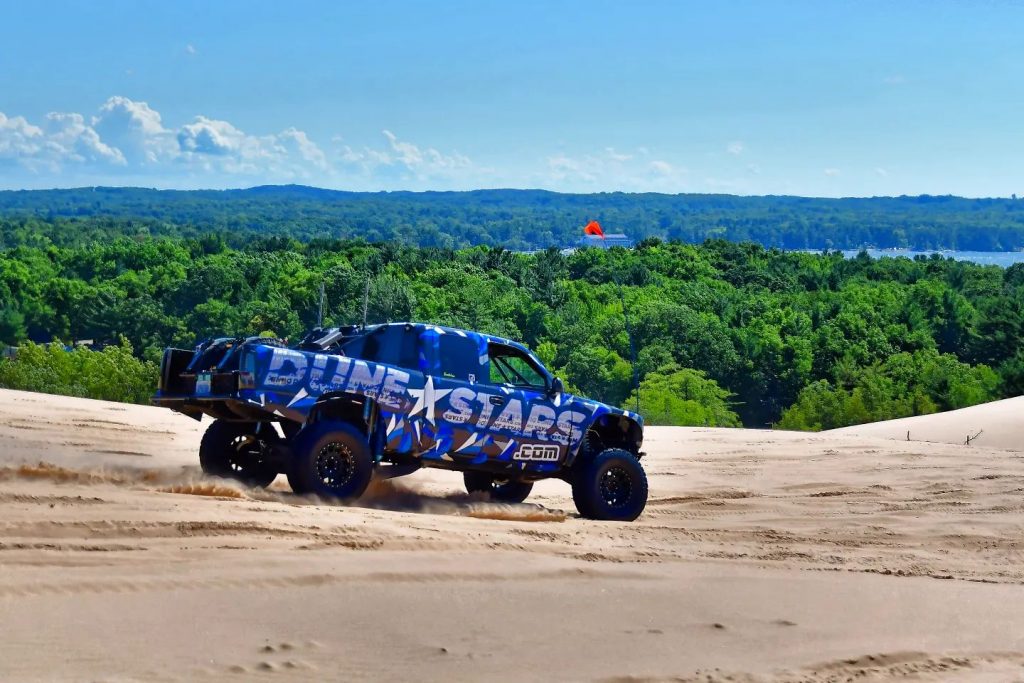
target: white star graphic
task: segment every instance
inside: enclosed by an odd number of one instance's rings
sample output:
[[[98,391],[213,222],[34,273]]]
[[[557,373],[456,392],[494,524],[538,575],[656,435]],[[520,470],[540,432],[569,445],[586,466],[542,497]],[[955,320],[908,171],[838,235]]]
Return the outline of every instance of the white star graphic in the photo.
[[[449,389],[435,389],[432,376],[427,376],[425,384],[423,389],[408,389],[408,393],[415,398],[415,404],[410,412],[410,416],[414,416],[423,411],[427,423],[434,424],[435,416],[435,403],[453,390]]]

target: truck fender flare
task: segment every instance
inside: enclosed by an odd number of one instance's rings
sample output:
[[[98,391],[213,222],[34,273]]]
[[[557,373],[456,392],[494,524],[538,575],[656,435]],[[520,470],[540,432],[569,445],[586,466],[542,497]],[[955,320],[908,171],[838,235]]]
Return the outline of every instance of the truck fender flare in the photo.
[[[643,427],[638,421],[627,415],[607,413],[587,422],[583,428],[583,435],[574,451],[570,453],[566,465],[572,465],[577,459],[587,459],[608,448],[621,448],[639,457],[643,439]]]

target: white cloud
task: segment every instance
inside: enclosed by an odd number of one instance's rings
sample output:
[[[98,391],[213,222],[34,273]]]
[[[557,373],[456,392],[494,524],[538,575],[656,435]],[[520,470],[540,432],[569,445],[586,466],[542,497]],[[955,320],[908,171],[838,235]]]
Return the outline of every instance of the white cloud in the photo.
[[[318,168],[327,168],[327,161],[325,153],[311,140],[305,132],[292,127],[285,130],[277,136],[277,144],[284,153],[290,156],[295,156],[309,163]]]
[[[93,118],[93,125],[102,130],[104,126],[115,123],[119,123],[130,130],[139,132],[146,135],[155,135],[165,132],[160,114],[154,110],[145,102],[134,101],[125,97],[115,96],[110,98],[100,107],[99,116]]]
[[[902,85],[906,83],[906,80],[904,76],[900,74],[894,74],[883,78],[883,83],[887,85]]]
[[[744,144],[740,141],[733,141],[728,143],[726,147],[726,151],[731,155],[738,156],[742,154],[745,148]]]
[[[33,125],[22,117],[8,117],[0,111],[0,160],[13,162],[34,172],[56,172],[66,163],[80,164],[89,163],[122,165],[126,162],[120,151],[102,142],[94,129],[86,123],[82,114],[52,112],[46,115],[42,126]]]
[[[635,153],[621,152],[612,147],[605,147],[600,153],[571,156],[561,152],[546,158],[547,174],[536,179],[543,186],[557,185],[579,189],[612,189],[618,187],[644,187],[653,182],[665,188],[686,171],[682,169],[677,169],[667,162],[659,159],[647,161],[642,157],[649,157],[650,150],[642,147],[636,149]]]
[[[193,153],[213,156],[236,154],[243,156],[258,155],[258,142],[251,144],[246,135],[226,121],[211,119],[204,116],[197,116],[193,123],[182,126],[177,133],[177,140],[180,150],[187,154]]]
[[[0,111],[0,159],[17,160],[36,157],[43,148],[45,141],[42,129],[29,123],[24,117],[16,117],[8,118],[4,113]]]
[[[838,177],[841,173],[840,169],[834,168],[826,168],[823,172],[825,176],[832,177]]]
[[[117,95],[106,100],[93,114],[52,113],[34,121],[0,112],[0,187],[139,184],[166,187],[225,187],[290,182],[354,189],[461,189],[521,186],[546,187],[562,191],[693,191],[721,181],[696,182],[680,159],[655,148],[599,146],[588,152],[557,151],[502,175],[459,152],[415,142],[385,127],[377,140],[356,142],[335,134],[324,149],[308,133],[293,125],[277,132],[244,130],[232,121],[200,114],[183,121],[166,121],[159,111],[148,103]],[[746,165],[753,174],[760,169]]]
[[[432,147],[424,147],[400,138],[390,130],[385,129],[381,131],[386,146],[367,146],[356,148],[344,143],[343,137],[335,136],[332,140],[337,146],[334,155],[336,170],[343,172],[350,177],[354,174],[359,181],[368,185],[384,185],[402,187],[433,187],[438,185],[479,186],[481,175],[486,175],[491,170],[479,167],[468,157],[456,151],[446,153]]]
[[[674,170],[672,165],[665,161],[661,160],[655,160],[650,162],[649,166],[651,170],[660,175],[671,175]]]
[[[49,113],[46,117],[45,131],[48,143],[58,159],[66,159],[78,162],[92,161],[99,162],[107,162],[119,165],[126,165],[126,160],[121,151],[103,142],[97,132],[91,126],[87,125],[83,116],[76,113]]]
[[[875,173],[879,176],[884,177],[888,176],[888,170],[882,167],[878,167],[876,168],[875,169]]]
[[[88,119],[80,113],[48,113],[40,125],[34,125],[22,117],[9,118],[0,112],[0,160],[12,162],[34,173],[55,176],[68,172],[76,178],[145,177],[172,178],[208,174],[214,177],[213,185],[224,184],[225,177],[246,176],[268,182],[310,178],[330,171],[326,155],[306,133],[292,126],[277,134],[257,136],[247,134],[229,122],[200,116],[176,129],[166,127],[160,114],[146,103],[123,97],[111,97]]]
[[[110,98],[100,107],[98,115],[92,118],[92,126],[105,143],[119,150],[130,164],[154,164],[175,157],[179,150],[172,131],[165,128],[160,114],[144,102],[134,101],[125,97],[116,96]]]
[[[338,153],[338,159],[345,165],[361,168],[365,172],[370,172],[374,169],[380,166],[388,166],[393,165],[394,161],[390,154],[385,151],[374,149],[368,147],[358,150],[348,145],[340,145]]]
[[[385,129],[381,132],[388,140],[390,148],[395,154],[398,161],[408,167],[413,168],[422,164],[424,160],[423,155],[418,147],[411,143],[401,141],[390,131]]]
[[[207,171],[214,171],[235,175],[266,176],[270,179],[306,179],[328,170],[326,154],[304,132],[293,127],[276,134],[261,136],[249,135],[226,121],[197,116],[193,122],[182,126],[176,136],[180,153],[180,161]]]
[[[515,175],[498,175],[493,169],[479,165],[462,152],[416,143],[385,127],[376,143],[358,144],[341,136],[332,136],[326,149],[299,127],[288,127],[278,132],[244,130],[234,122],[201,114],[180,122],[167,122],[158,110],[146,102],[115,95],[104,102],[93,114],[52,113],[36,121],[0,113],[0,186],[15,187],[138,183],[167,187],[227,187],[263,183],[298,182],[356,189],[456,189],[525,185],[569,191],[617,190],[678,192],[690,189],[689,172],[677,160],[647,148],[620,149],[604,145],[589,153],[560,152],[538,159]]]
[[[620,152],[609,146],[599,152],[577,155],[560,152],[545,158],[546,173],[534,175],[528,182],[543,187],[550,187],[565,191],[651,191],[680,192],[687,188],[688,170],[663,159],[651,158],[650,149],[638,148],[629,152]]]
[[[185,52],[189,55],[195,55],[197,54],[197,50],[194,45],[190,43],[185,46]]]
[[[341,135],[326,137],[328,146],[323,148],[305,131],[292,125],[276,132],[242,129],[236,122],[201,114],[182,120],[168,121],[148,102],[117,96],[108,99],[93,113],[51,113],[34,121],[0,112],[0,187],[35,187],[109,184],[188,188],[215,188],[291,182],[350,189],[468,189],[484,187],[543,187],[565,192],[621,191],[677,193],[687,191],[761,191],[760,167],[743,158],[734,178],[704,177],[717,171],[710,168],[687,170],[684,159],[656,146],[620,148],[602,145],[583,151],[570,151],[562,144],[553,153],[518,162],[523,165],[498,172],[457,151],[415,142],[386,127],[377,139],[356,141]],[[734,142],[731,150],[747,155],[742,143]],[[838,169],[825,169],[826,175],[838,175]]]
[[[457,152],[448,155],[444,154],[433,148],[427,148],[422,150],[415,144],[400,140],[390,130],[383,130],[382,134],[386,137],[396,160],[411,170],[429,170],[434,171],[448,169],[464,168],[470,166],[471,162],[469,158]]]

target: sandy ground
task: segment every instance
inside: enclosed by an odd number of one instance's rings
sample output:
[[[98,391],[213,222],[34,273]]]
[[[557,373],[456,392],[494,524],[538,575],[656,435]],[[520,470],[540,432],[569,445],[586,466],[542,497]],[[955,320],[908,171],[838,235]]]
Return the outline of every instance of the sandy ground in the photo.
[[[992,431],[1016,435],[993,446],[898,441],[847,435],[676,428],[648,428],[646,450],[652,492],[648,510],[635,524],[599,523],[576,518],[566,484],[550,481],[536,487],[531,506],[501,506],[464,497],[457,474],[431,471],[375,487],[359,507],[338,507],[292,496],[280,480],[266,493],[200,477],[195,455],[203,425],[164,410],[14,392],[0,392],[0,676],[0,680],[278,680],[881,681],[1024,681],[1024,429],[1017,404],[1000,403],[944,416],[942,424],[973,433],[980,417],[995,414]]]

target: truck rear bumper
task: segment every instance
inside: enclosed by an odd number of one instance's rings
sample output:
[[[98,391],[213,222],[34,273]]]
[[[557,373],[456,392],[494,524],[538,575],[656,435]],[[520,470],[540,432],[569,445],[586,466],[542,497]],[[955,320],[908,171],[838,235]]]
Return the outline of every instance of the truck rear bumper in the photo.
[[[251,402],[242,400],[235,396],[214,396],[170,395],[161,393],[151,399],[153,405],[170,409],[184,414],[199,421],[203,415],[208,415],[216,419],[220,419],[236,421],[268,421],[279,420],[278,416]]]

